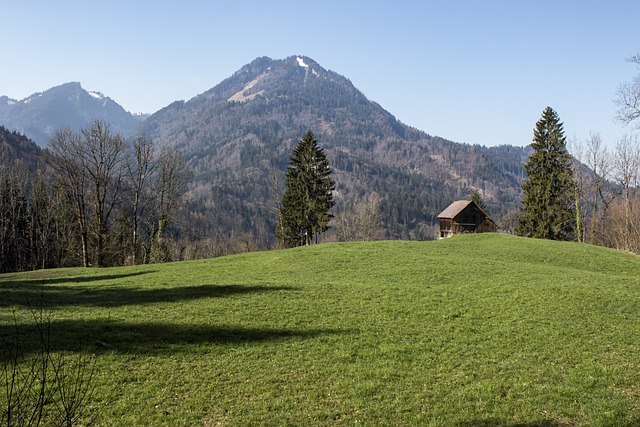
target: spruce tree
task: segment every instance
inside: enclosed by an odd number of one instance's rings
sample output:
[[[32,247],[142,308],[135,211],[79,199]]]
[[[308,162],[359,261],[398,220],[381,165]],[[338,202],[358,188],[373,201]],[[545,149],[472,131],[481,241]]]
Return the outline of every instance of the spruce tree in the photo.
[[[335,183],[330,177],[332,172],[323,149],[319,147],[318,142],[312,132],[308,131],[293,149],[286,175],[286,189],[283,197],[278,220],[279,224],[275,235],[284,247],[291,247],[311,244],[318,234],[326,231],[330,228],[328,224],[333,216],[329,212],[334,205],[333,194]]]
[[[472,195],[471,200],[476,203],[477,206],[481,209],[486,212],[486,207],[482,199],[478,190],[474,188],[474,191]]]
[[[527,178],[522,186],[524,192],[520,216],[517,230],[518,234],[529,237],[557,240],[569,240],[574,238],[575,205],[574,200],[574,174],[570,156],[567,150],[563,127],[558,115],[552,108],[548,107],[543,111],[542,117],[536,124],[533,141],[531,145],[534,151],[524,167],[527,174]]]

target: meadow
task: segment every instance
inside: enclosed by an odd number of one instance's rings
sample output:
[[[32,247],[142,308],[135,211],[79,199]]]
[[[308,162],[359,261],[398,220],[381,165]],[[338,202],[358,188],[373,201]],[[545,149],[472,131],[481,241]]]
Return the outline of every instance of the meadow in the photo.
[[[488,233],[428,242],[396,241],[324,244],[287,250],[246,254],[199,261],[105,269],[64,269],[0,275],[0,322],[5,331],[27,331],[33,322],[33,309],[41,305],[49,320],[55,351],[70,354],[88,352],[95,355],[94,393],[86,419],[99,426],[165,426],[384,425],[533,427],[538,426],[640,426],[640,259],[633,255],[584,244],[536,240]]]

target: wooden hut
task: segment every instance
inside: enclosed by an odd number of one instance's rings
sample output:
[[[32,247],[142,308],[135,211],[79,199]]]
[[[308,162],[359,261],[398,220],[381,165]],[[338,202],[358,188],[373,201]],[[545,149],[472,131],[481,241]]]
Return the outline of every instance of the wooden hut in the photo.
[[[497,231],[497,226],[489,216],[472,200],[459,200],[454,202],[438,215],[439,225],[439,239],[450,237],[456,234],[471,233],[493,232]]]

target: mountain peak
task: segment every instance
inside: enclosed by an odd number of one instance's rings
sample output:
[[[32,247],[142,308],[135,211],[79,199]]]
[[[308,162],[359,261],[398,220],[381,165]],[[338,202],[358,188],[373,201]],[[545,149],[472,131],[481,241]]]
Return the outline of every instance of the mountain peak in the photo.
[[[18,101],[7,96],[0,96],[0,105],[13,105],[17,103]]]
[[[303,58],[301,57],[300,57],[295,58],[297,59],[298,65],[304,68],[308,68],[309,66],[305,63]]]
[[[0,123],[11,129],[27,135],[40,146],[45,146],[56,129],[68,129],[78,130],[96,119],[103,120],[111,125],[113,130],[125,134],[131,132],[136,128],[140,121],[110,98],[98,91],[88,91],[83,88],[80,82],[73,81],[59,85],[42,92],[35,93],[20,101],[13,100],[5,96],[0,97]]]
[[[61,88],[68,89],[79,89],[84,90],[82,87],[81,83],[76,81],[71,81],[73,82],[68,82],[52,88],[52,89],[56,89],[58,88],[63,89]]]
[[[404,133],[394,117],[376,104],[372,103],[344,77],[332,71],[327,71],[314,60],[304,55],[293,55],[283,59],[275,60],[266,56],[257,58],[214,87],[184,103],[165,108],[152,115],[142,126],[141,130],[157,137],[161,140],[179,145],[193,143],[192,137],[187,139],[181,134],[181,128],[173,128],[173,124],[186,119],[189,128],[200,129],[199,133],[211,128],[211,135],[224,135],[221,129],[213,130],[216,126],[212,121],[233,112],[242,122],[258,120],[249,110],[263,111],[265,115],[278,115],[286,113],[289,119],[296,122],[295,131],[287,126],[286,138],[296,138],[297,128],[316,129],[328,136],[344,122],[348,129],[354,126],[364,129],[370,126],[366,122],[375,118],[379,124],[392,132]],[[348,119],[344,112],[350,109],[359,117]],[[170,124],[166,124],[165,117],[171,116]],[[159,126],[159,121],[165,121],[165,126]]]
[[[309,57],[302,55],[295,55],[283,60],[286,62],[291,62],[295,61],[298,66],[304,68],[314,68],[323,69],[316,61]]]
[[[519,191],[517,168],[496,171],[514,158],[519,162],[522,150],[513,153],[489,152],[436,138],[403,124],[378,104],[369,100],[344,76],[325,69],[312,59],[303,55],[293,55],[283,59],[257,58],[209,90],[185,102],[175,103],[150,116],[138,130],[160,143],[176,146],[190,162],[195,174],[193,189],[194,205],[208,211],[202,217],[210,221],[211,230],[221,227],[228,230],[240,229],[248,224],[266,230],[274,230],[267,178],[274,168],[284,170],[292,148],[306,130],[312,130],[324,148],[340,184],[336,193],[342,206],[353,206],[363,195],[374,192],[383,200],[388,237],[417,238],[432,237],[431,227],[438,213],[454,198],[465,198],[469,187],[482,185],[488,200],[503,201],[510,208]]]

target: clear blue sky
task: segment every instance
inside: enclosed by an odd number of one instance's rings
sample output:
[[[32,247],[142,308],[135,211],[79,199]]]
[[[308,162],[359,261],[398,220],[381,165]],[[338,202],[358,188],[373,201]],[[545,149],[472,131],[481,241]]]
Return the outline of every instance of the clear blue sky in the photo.
[[[640,51],[639,0],[441,1],[348,1],[161,1],[86,1],[60,1],[0,0],[2,61],[0,68],[0,94],[19,99],[69,81],[80,81],[85,89],[102,92],[132,112],[154,112],[176,100],[186,100],[211,88],[256,57],[263,56],[279,59],[298,54],[310,57],[326,68],[348,77],[369,99],[377,102],[404,123],[453,141],[488,145],[509,144],[525,146],[531,142],[533,127],[547,105],[555,109],[564,123],[567,136],[584,139],[592,132],[600,132],[605,142],[612,147],[619,136],[632,130],[613,123],[615,92],[619,84],[632,79],[640,71],[624,59]]]

